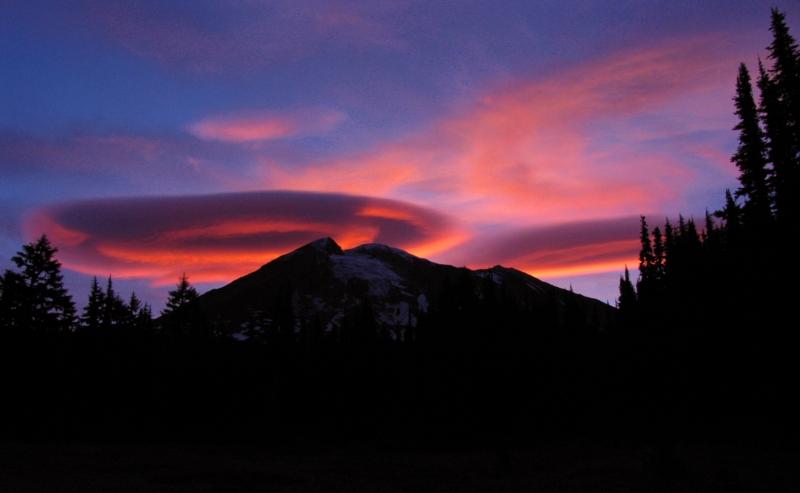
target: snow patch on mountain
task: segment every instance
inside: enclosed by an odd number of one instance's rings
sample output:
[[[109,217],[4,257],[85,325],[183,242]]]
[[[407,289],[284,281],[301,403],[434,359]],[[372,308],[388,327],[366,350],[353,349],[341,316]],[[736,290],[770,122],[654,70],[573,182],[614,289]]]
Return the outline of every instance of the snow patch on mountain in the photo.
[[[370,295],[379,297],[386,296],[392,288],[403,289],[404,283],[403,279],[383,261],[369,256],[348,252],[347,254],[330,256],[334,276],[339,280],[345,283],[351,279],[355,278],[363,280],[368,283]]]
[[[412,319],[410,304],[404,301],[401,301],[396,303],[385,303],[382,310],[378,313],[378,317],[381,322],[390,326],[412,326],[416,325],[416,319]]]
[[[378,252],[387,252],[401,257],[408,260],[416,259],[416,257],[405,251],[397,248],[382,244],[374,243],[368,243],[356,247],[348,251],[359,254],[374,254]]]

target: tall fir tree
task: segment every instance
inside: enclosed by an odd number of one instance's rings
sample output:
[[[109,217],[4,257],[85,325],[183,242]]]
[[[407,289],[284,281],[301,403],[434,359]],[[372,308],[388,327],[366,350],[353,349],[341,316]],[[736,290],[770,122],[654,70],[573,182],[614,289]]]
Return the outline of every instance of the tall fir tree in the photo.
[[[758,85],[760,94],[759,105],[759,113],[764,131],[767,160],[770,164],[768,185],[772,195],[773,209],[778,220],[782,221],[788,219],[787,214],[792,207],[791,203],[793,199],[789,185],[794,160],[791,130],[787,113],[779,98],[778,88],[765,69],[762,63],[759,59],[759,74]]]
[[[105,304],[105,295],[99,284],[98,280],[94,276],[92,283],[87,303],[84,308],[81,320],[81,324],[83,328],[91,332],[97,332],[101,326],[104,314],[103,312]]]
[[[725,205],[723,209],[714,214],[724,221],[724,230],[726,243],[737,242],[741,235],[741,209],[730,190],[726,188],[725,195]]]
[[[125,313],[124,325],[126,329],[138,329],[137,325],[138,316],[143,307],[141,301],[133,290],[130,297],[125,307],[126,308]]]
[[[663,281],[665,268],[665,249],[664,240],[660,229],[657,225],[653,230],[652,236],[653,238],[652,246],[653,252],[653,262],[652,273],[654,281],[655,282],[659,283]]]
[[[774,7],[771,12],[771,23],[770,30],[774,36],[772,42],[768,47],[769,58],[773,61],[773,66],[770,72],[775,83],[781,104],[785,107],[793,136],[793,142],[795,146],[796,158],[800,141],[800,52],[796,41],[790,34],[785,15]]]
[[[736,153],[732,156],[732,161],[738,168],[740,172],[739,178],[740,187],[737,191],[737,196],[746,198],[744,209],[744,219],[748,226],[755,228],[763,228],[769,221],[771,216],[770,197],[767,181],[766,154],[764,139],[759,123],[759,118],[753,95],[751,81],[747,67],[742,63],[739,68],[739,73],[736,84],[735,113],[740,120],[733,130],[739,130],[739,143]]]
[[[127,318],[128,308],[123,300],[116,292],[113,286],[113,281],[111,276],[109,276],[107,282],[106,290],[103,296],[103,302],[101,314],[101,327],[106,330],[116,328],[124,325]]]
[[[720,243],[719,242],[719,231],[714,221],[712,214],[706,208],[705,215],[704,230],[701,239],[707,255],[714,255],[719,254]]]
[[[674,231],[671,223],[668,218],[665,220],[664,233],[664,271],[665,279],[668,279],[671,264],[671,260],[674,253],[675,245],[675,240]]]
[[[654,278],[654,266],[655,258],[652,246],[649,229],[645,216],[640,216],[640,236],[641,248],[639,254],[639,278],[637,284],[637,290],[640,300],[647,301],[650,293]]]
[[[797,196],[797,192],[800,187],[800,51],[796,42],[789,32],[784,13],[772,8],[770,29],[773,35],[772,43],[768,47],[769,59],[774,63],[769,72],[771,83],[768,87],[768,99],[765,104],[768,137],[776,140],[775,147],[776,187],[777,198],[780,200],[778,214],[787,224],[795,221],[800,214],[800,200]]]

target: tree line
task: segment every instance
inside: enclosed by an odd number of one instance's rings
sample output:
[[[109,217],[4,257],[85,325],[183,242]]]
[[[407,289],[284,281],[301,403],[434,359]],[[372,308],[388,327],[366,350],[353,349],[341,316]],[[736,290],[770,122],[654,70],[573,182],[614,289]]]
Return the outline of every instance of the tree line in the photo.
[[[35,241],[26,244],[11,259],[16,266],[15,270],[7,269],[0,278],[0,325],[6,332],[17,333],[59,334],[77,332],[98,335],[112,330],[148,332],[155,328],[151,305],[141,302],[134,290],[126,301],[115,289],[110,275],[102,288],[96,276],[92,281],[87,301],[81,315],[77,314],[75,303],[65,287],[60,263],[55,256],[57,248],[52,245],[45,234]],[[172,314],[199,296],[184,272],[180,278],[175,289],[170,291],[162,316]]]
[[[676,225],[667,220],[651,229],[646,217],[641,218],[641,247],[639,255],[638,279],[632,280],[627,268],[620,279],[618,304],[624,325],[630,328],[671,329],[691,326],[695,334],[724,330],[729,335],[744,330],[753,335],[755,329],[776,330],[776,325],[782,326],[790,306],[788,284],[797,281],[797,264],[794,260],[794,235],[800,211],[800,54],[797,43],[790,33],[783,13],[773,8],[771,16],[772,43],[767,47],[768,63],[758,59],[757,98],[748,68],[744,63],[739,65],[734,102],[739,145],[730,159],[739,171],[737,190],[725,190],[725,205],[720,211],[706,212],[702,225],[679,215]]]

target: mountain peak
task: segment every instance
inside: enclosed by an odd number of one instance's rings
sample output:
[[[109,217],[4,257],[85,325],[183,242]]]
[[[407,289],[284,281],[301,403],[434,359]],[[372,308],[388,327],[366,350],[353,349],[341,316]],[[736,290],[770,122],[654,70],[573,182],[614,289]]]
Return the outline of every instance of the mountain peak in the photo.
[[[339,245],[330,237],[324,237],[311,242],[300,248],[299,250],[306,249],[313,249],[329,254],[341,254],[344,252]]]
[[[277,318],[290,313],[294,319],[293,331],[311,327],[326,337],[339,337],[359,324],[374,328],[384,337],[401,340],[414,336],[419,321],[435,316],[445,320],[463,315],[459,303],[478,303],[491,297],[500,305],[485,304],[479,309],[496,310],[491,315],[499,318],[508,313],[522,314],[530,318],[532,327],[544,319],[562,326],[567,319],[564,310],[575,310],[574,320],[582,320],[588,328],[605,329],[614,319],[613,309],[597,301],[575,295],[515,269],[497,266],[488,269],[472,270],[428,261],[397,248],[382,244],[365,244],[345,251],[329,236],[311,242],[263,266],[259,270],[203,295],[192,304],[199,320],[214,320],[213,329],[237,337],[267,337],[271,330],[286,330],[285,326],[276,325],[287,321]],[[489,278],[497,288],[484,283]]]

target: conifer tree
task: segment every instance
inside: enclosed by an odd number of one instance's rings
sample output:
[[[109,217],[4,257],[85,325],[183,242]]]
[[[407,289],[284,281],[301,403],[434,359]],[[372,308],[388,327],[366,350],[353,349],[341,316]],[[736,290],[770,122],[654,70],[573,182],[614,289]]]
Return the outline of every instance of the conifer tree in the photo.
[[[652,236],[653,238],[653,264],[652,273],[655,281],[660,283],[663,279],[664,275],[665,257],[665,248],[662,234],[659,227],[656,226],[653,230]]]
[[[640,216],[640,233],[641,247],[639,255],[639,265],[640,275],[644,278],[649,276],[650,268],[653,262],[654,257],[651,243],[649,230],[645,216]]]
[[[740,172],[740,188],[736,191],[737,196],[746,198],[744,209],[745,219],[749,226],[760,228],[767,224],[771,215],[769,193],[767,186],[766,151],[752,90],[750,75],[744,63],[740,64],[736,87],[735,106],[735,113],[739,118],[739,122],[733,129],[739,131],[739,143],[737,151],[732,157],[732,161],[738,168]]]
[[[153,323],[153,310],[150,306],[150,303],[145,303],[141,310],[140,310],[136,317],[139,327],[145,329],[149,329]]]
[[[697,253],[701,247],[701,243],[700,236],[693,218],[690,218],[687,223],[686,232],[686,244],[688,249],[690,249],[690,252]]]
[[[139,332],[150,330],[152,323],[152,312],[149,304],[143,303],[133,290],[127,304],[125,304],[125,319],[124,324],[126,328],[135,330]]]
[[[125,304],[124,323],[125,327],[129,329],[137,329],[138,316],[142,308],[142,304],[135,292],[136,291],[132,291],[129,301]]]
[[[139,311],[136,316],[136,325],[138,329],[144,330],[148,330],[152,328],[152,311],[151,306],[146,302]]]
[[[639,269],[640,275],[637,284],[637,290],[640,300],[647,300],[650,294],[650,289],[652,285],[654,277],[653,273],[654,263],[654,255],[651,242],[649,230],[645,216],[640,216],[640,235],[641,247],[639,255]]]
[[[636,301],[636,292],[630,278],[629,270],[626,264],[624,274],[625,275],[620,277],[619,290],[618,308],[628,316],[628,315],[632,314],[635,309]]]
[[[129,310],[132,315],[137,315],[142,308],[141,302],[134,291],[133,291],[127,306]]]
[[[74,304],[64,285],[60,262],[55,258],[56,248],[52,246],[46,236],[42,235],[37,241],[26,244],[12,259],[17,268],[17,272],[7,272],[4,278],[4,297],[11,303],[7,309],[10,319],[9,324],[20,329],[49,332],[58,332],[71,331],[75,324],[75,309]]]
[[[84,308],[81,323],[82,327],[95,333],[101,326],[103,318],[103,312],[105,304],[105,296],[99,285],[97,278],[94,276],[92,283],[87,303]]]
[[[665,220],[664,235],[664,273],[666,278],[669,274],[671,260],[675,246],[675,240],[673,228],[668,218]]]
[[[773,35],[773,41],[768,47],[769,59],[774,63],[769,72],[771,84],[767,85],[766,99],[762,108],[765,113],[766,128],[775,156],[770,155],[775,171],[775,188],[778,217],[786,223],[795,220],[800,212],[800,199],[796,196],[800,185],[800,51],[796,42],[789,32],[784,13],[772,8],[770,29]]]
[[[723,209],[714,213],[725,222],[725,236],[728,243],[737,241],[740,237],[741,225],[741,209],[737,203],[730,190],[726,189],[725,195],[726,199],[725,205]]]
[[[128,310],[127,314],[128,318],[127,327],[133,329],[138,333],[149,331],[152,327],[152,313],[150,305],[142,302],[134,292],[133,292],[127,306]]]
[[[189,283],[187,275],[184,273],[180,278],[175,290],[170,290],[165,309],[162,312],[162,316],[175,312],[198,297],[198,294],[195,288]]]
[[[121,326],[125,323],[128,308],[122,298],[116,292],[113,287],[112,277],[108,276],[106,291],[103,296],[103,302],[101,321],[101,327],[104,329],[109,329]]]
[[[777,90],[780,103],[785,107],[792,132],[794,149],[796,159],[800,144],[800,54],[797,43],[790,33],[786,22],[785,15],[774,7],[771,12],[771,23],[770,30],[773,35],[773,41],[768,47],[769,57],[773,62],[771,73]]]
[[[719,232],[714,222],[713,216],[706,208],[705,215],[705,219],[704,230],[701,238],[703,246],[706,251],[707,255],[718,255],[720,246],[719,241]]]
[[[759,74],[758,85],[760,94],[759,107],[759,113],[764,131],[767,159],[770,164],[768,185],[770,190],[773,208],[777,218],[781,220],[788,219],[786,215],[791,206],[792,197],[789,185],[791,170],[794,161],[791,131],[786,111],[779,98],[778,89],[759,59]]]

